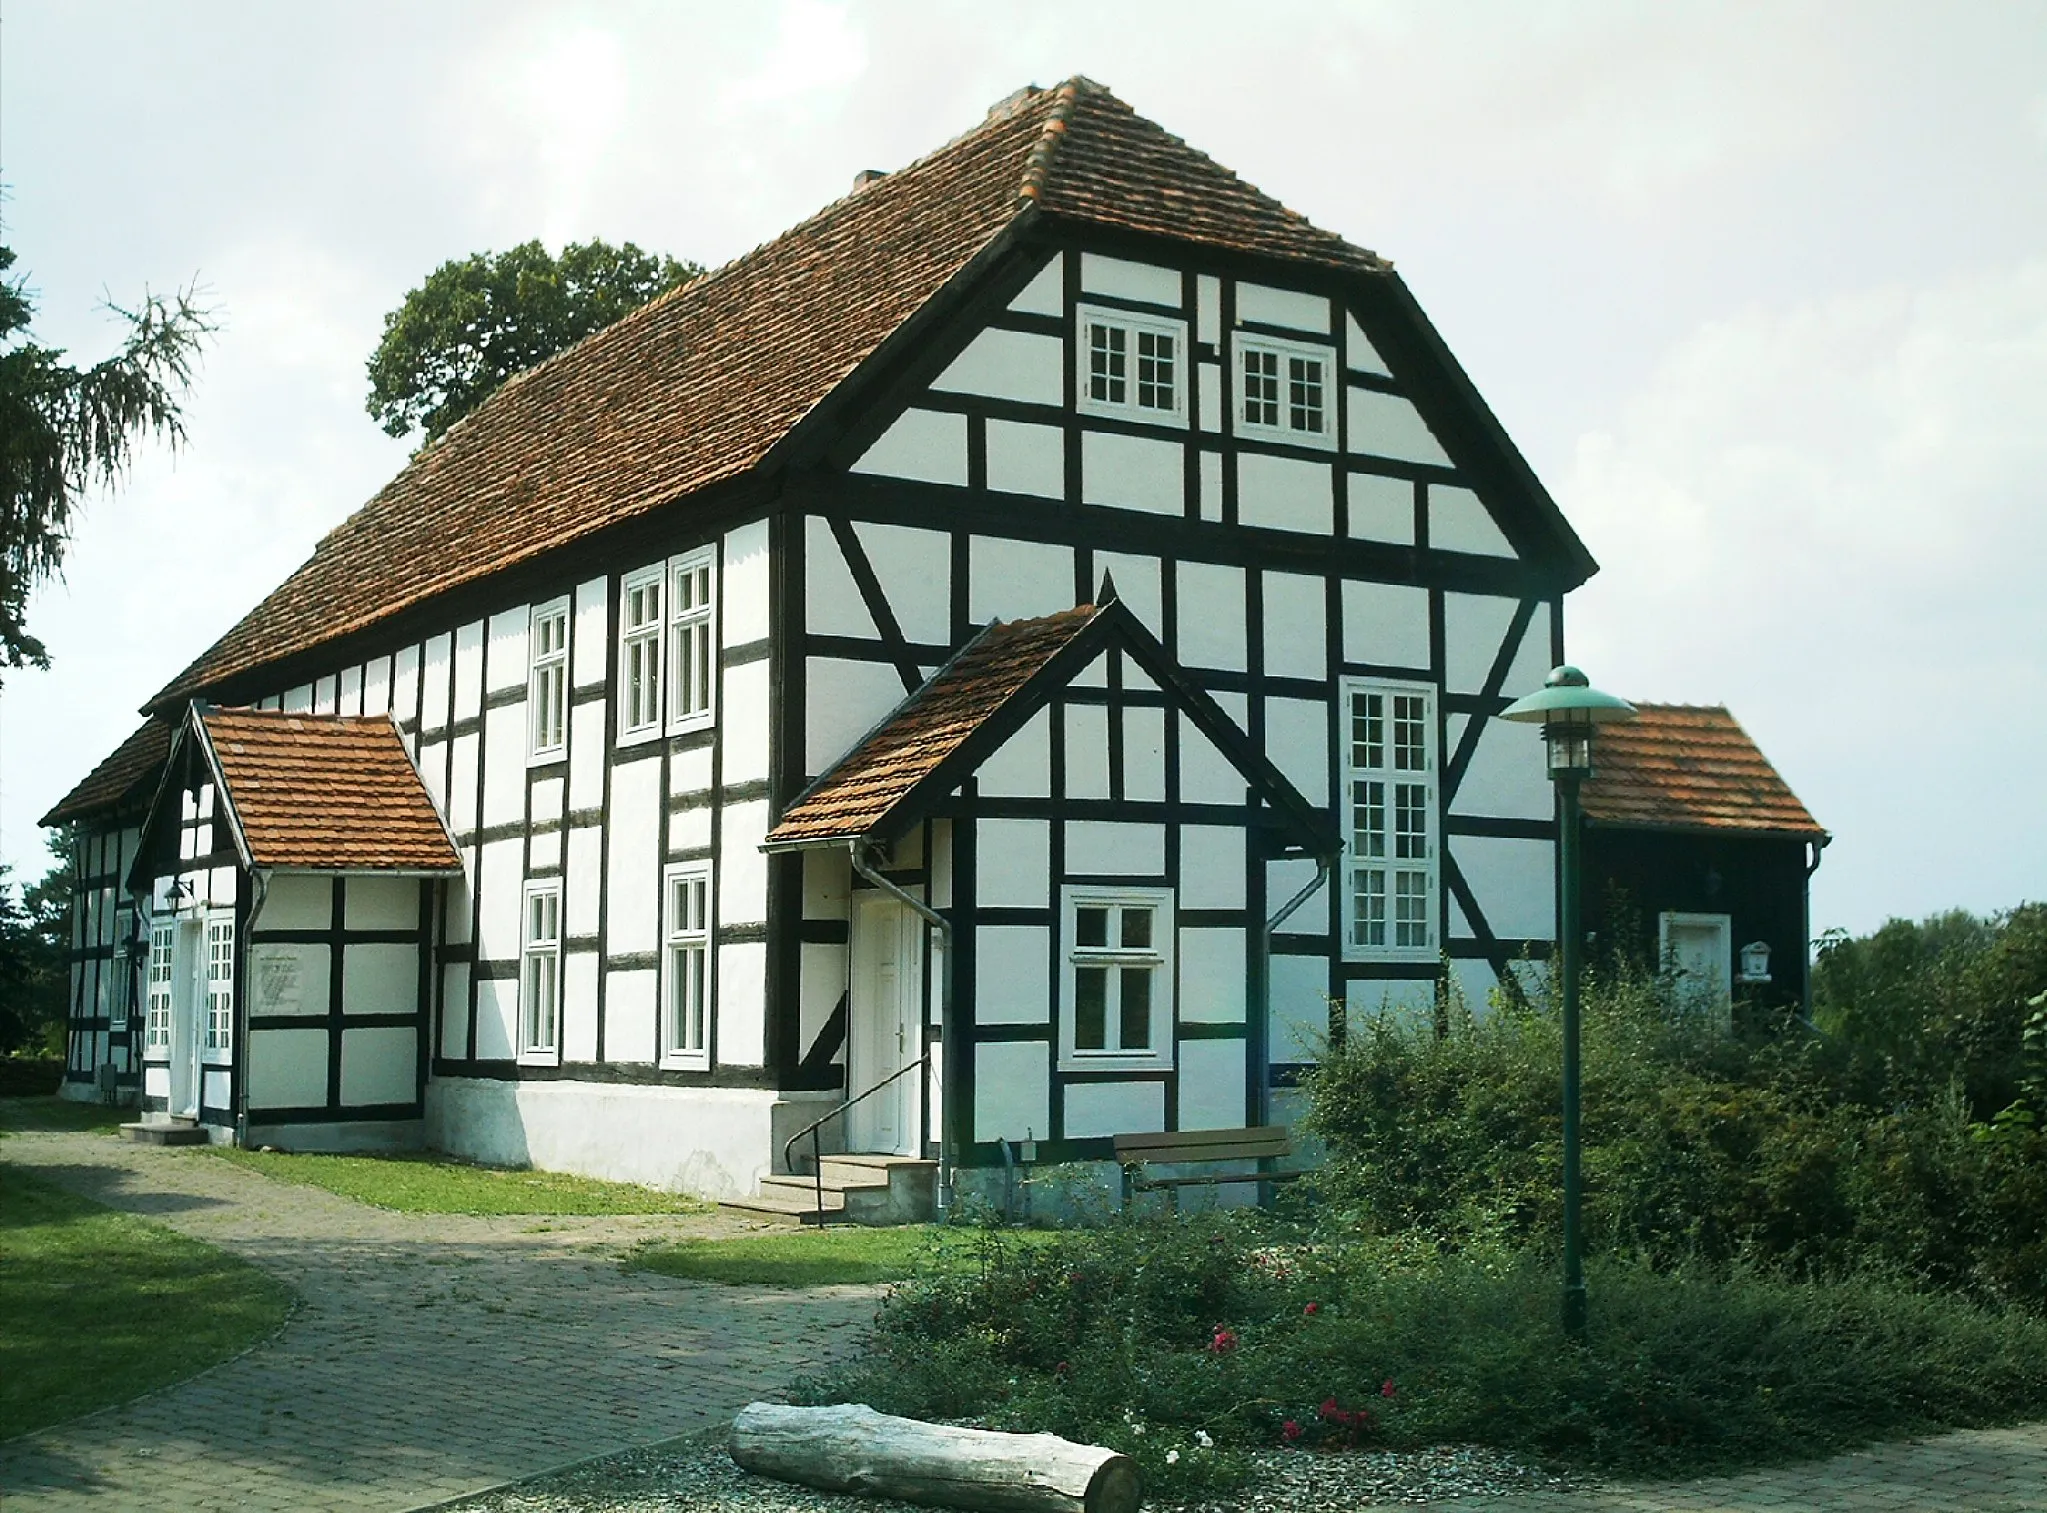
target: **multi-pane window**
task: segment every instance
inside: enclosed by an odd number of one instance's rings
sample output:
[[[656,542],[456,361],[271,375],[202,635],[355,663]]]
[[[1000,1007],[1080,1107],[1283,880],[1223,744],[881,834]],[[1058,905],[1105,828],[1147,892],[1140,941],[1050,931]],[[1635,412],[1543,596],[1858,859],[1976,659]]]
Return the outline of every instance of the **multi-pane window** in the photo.
[[[1243,351],[1243,423],[1249,427],[1277,428],[1279,424],[1279,354],[1273,351],[1248,348]]]
[[[701,1067],[708,1065],[709,871],[701,864],[670,868],[665,879],[662,1038],[662,1060],[666,1063]]]
[[[1067,950],[1062,1045],[1068,1064],[1170,1065],[1173,982],[1173,921],[1171,893],[1153,889],[1074,889],[1067,894],[1065,913]]]
[[[550,1057],[559,1052],[561,957],[561,895],[558,883],[543,885],[529,885],[525,895],[524,934],[520,1006],[520,1051],[523,1056]]]
[[[1349,882],[1346,901],[1347,945],[1352,956],[1427,958],[1436,954],[1437,802],[1433,697],[1423,685],[1351,682],[1344,688],[1348,746]]]
[[[1080,401],[1083,411],[1135,419],[1179,422],[1185,411],[1184,371],[1186,331],[1184,324],[1125,312],[1083,307],[1080,313],[1082,363]]]
[[[1329,382],[1334,356],[1328,349],[1261,337],[1238,338],[1240,385],[1239,426],[1243,432],[1315,446],[1332,446],[1335,437],[1329,409]]]
[[[713,558],[709,550],[692,554],[673,564],[669,661],[672,683],[667,720],[671,729],[699,724],[711,719],[713,704]]]
[[[148,962],[144,1040],[144,1055],[169,1051],[172,1011],[172,983],[176,933],[174,924],[160,924],[152,927]]]
[[[529,681],[530,751],[535,757],[558,755],[566,746],[569,603],[564,599],[533,608],[530,632],[530,677]]]
[[[631,735],[658,730],[661,721],[663,626],[662,604],[666,569],[655,569],[628,577],[622,587],[620,666],[621,735]]]
[[[204,1048],[208,1051],[226,1051],[233,1045],[235,928],[232,918],[208,920],[206,927],[206,1015],[204,1029]]]

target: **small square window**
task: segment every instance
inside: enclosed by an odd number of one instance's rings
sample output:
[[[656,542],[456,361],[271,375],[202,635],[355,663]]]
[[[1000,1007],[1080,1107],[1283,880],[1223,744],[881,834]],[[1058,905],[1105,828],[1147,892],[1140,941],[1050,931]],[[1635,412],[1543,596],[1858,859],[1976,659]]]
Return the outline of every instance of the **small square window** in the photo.
[[[1240,335],[1237,339],[1240,401],[1237,416],[1239,430],[1245,435],[1324,448],[1335,445],[1334,428],[1330,414],[1329,387],[1335,364],[1332,349],[1260,336]]]
[[[1186,323],[1117,309],[1083,306],[1079,312],[1080,340],[1079,404],[1083,412],[1141,421],[1185,424]]]

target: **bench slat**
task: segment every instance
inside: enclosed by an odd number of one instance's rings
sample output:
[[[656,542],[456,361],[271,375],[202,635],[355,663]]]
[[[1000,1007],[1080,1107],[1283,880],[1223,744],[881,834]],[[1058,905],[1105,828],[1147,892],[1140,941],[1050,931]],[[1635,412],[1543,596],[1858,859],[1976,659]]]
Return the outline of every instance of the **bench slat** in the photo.
[[[1226,1183],[1287,1181],[1308,1175],[1306,1169],[1291,1169],[1266,1172],[1209,1174],[1177,1177],[1157,1177],[1135,1176],[1131,1183],[1133,1190],[1140,1191]]]
[[[1290,1133],[1285,1125],[1244,1128],[1120,1134],[1112,1138],[1117,1153],[1142,1151],[1155,1147],[1189,1148],[1210,1145],[1235,1145],[1253,1142],[1275,1142],[1281,1145],[1290,1144]]]
[[[1173,1165],[1178,1164],[1219,1162],[1283,1157],[1291,1154],[1290,1147],[1282,1142],[1259,1142],[1228,1146],[1218,1145],[1183,1151],[1170,1148],[1155,1148],[1139,1153],[1126,1153],[1122,1157],[1123,1164]]]

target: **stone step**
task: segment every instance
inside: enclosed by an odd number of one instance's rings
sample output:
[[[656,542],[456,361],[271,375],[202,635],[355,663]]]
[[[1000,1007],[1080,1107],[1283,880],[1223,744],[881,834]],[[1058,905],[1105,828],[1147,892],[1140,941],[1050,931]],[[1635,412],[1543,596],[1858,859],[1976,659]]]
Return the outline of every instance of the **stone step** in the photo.
[[[165,1121],[141,1121],[121,1124],[120,1128],[129,1140],[135,1143],[168,1146],[202,1145],[210,1142],[209,1132],[190,1119],[174,1119]]]
[[[718,1201],[720,1209],[752,1220],[794,1226],[813,1225],[817,1223],[817,1211],[814,1199],[799,1202],[770,1192],[757,1196],[729,1198]],[[843,1221],[843,1200],[828,1191],[826,1195],[825,1221]]]

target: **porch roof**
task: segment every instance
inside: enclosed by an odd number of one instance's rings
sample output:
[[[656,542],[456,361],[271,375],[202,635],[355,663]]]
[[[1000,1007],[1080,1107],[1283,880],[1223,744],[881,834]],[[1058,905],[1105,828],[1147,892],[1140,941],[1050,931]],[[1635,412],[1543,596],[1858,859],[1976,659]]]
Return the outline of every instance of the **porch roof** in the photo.
[[[1638,703],[1635,719],[1601,727],[1595,747],[1595,772],[1582,791],[1586,818],[1599,826],[1828,838],[1826,833],[1726,707]]]

